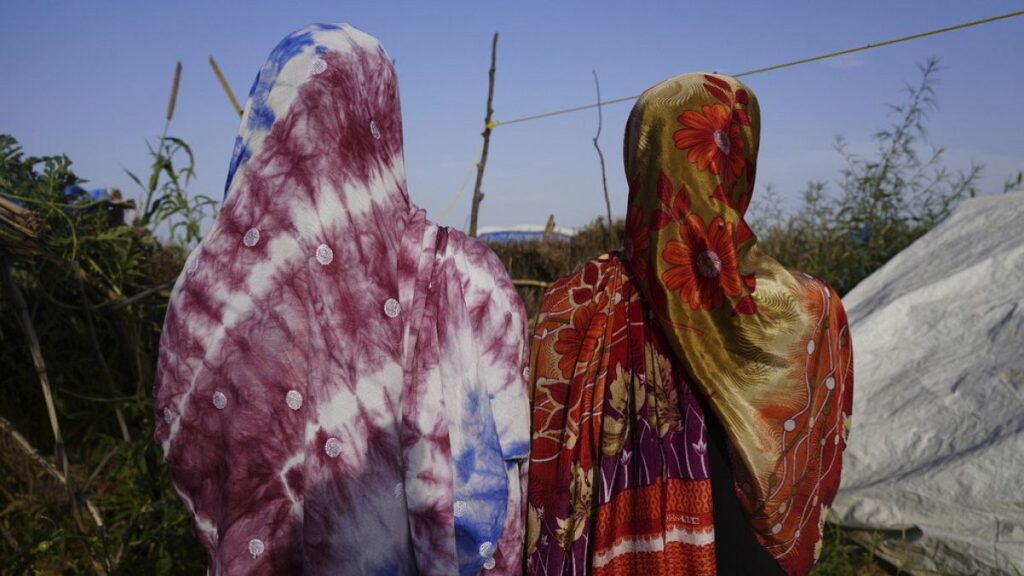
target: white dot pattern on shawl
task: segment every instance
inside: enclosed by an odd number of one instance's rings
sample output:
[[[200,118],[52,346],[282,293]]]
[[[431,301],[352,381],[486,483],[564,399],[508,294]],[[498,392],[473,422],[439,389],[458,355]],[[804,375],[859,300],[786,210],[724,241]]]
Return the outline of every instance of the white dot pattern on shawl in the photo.
[[[784,426],[783,426],[786,431],[794,431],[796,427],[796,424],[794,420],[790,419],[789,419],[784,422]]]
[[[286,404],[291,410],[296,411],[300,409],[303,402],[303,398],[301,394],[296,390],[289,390],[286,396],[285,400]]]
[[[219,410],[223,410],[227,405],[227,397],[221,391],[215,391],[212,397],[212,405]]]
[[[328,265],[333,261],[334,255],[333,250],[326,244],[320,244],[316,250],[315,256],[317,261],[322,265]]]
[[[247,247],[253,247],[259,243],[260,237],[260,233],[258,229],[254,228],[250,228],[243,237],[243,244]]]
[[[835,381],[834,377],[829,376],[825,381],[825,385],[828,390],[833,390],[835,387]]]
[[[494,552],[494,547],[493,543],[489,541],[485,541],[480,545],[479,550],[479,555],[482,557],[488,558],[492,556]]]
[[[815,344],[813,340],[807,342],[807,353],[809,354],[813,354],[815,349]]]
[[[327,67],[327,63],[323,59],[318,57],[311,62],[309,74],[312,75],[318,75],[325,71]]]
[[[782,529],[782,525],[780,524],[775,524],[772,528],[771,530],[772,534],[778,534]]]
[[[523,369],[523,370],[522,374],[524,379],[529,380],[530,374],[530,370],[529,366],[528,366]]]
[[[395,318],[399,315],[400,311],[400,305],[398,301],[393,298],[389,298],[384,305],[384,311],[386,315],[390,318]]]
[[[465,501],[461,500],[457,500],[454,504],[453,513],[456,518],[460,518],[464,516],[468,510],[468,505]]]
[[[341,441],[334,437],[332,437],[327,439],[324,446],[325,452],[329,458],[336,458],[341,454],[343,447]]]
[[[265,546],[262,540],[254,538],[248,541],[248,549],[253,558],[257,558],[262,555],[265,550]]]
[[[164,408],[163,413],[163,418],[165,422],[165,423],[169,424],[171,423],[173,419],[173,415],[170,409],[168,408]]]
[[[492,557],[488,557],[483,564],[483,568],[486,570],[490,570],[494,568],[496,564],[496,560]]]
[[[370,123],[369,128],[372,136],[375,140],[379,140],[381,137],[381,133],[377,124],[375,120],[371,120]]]

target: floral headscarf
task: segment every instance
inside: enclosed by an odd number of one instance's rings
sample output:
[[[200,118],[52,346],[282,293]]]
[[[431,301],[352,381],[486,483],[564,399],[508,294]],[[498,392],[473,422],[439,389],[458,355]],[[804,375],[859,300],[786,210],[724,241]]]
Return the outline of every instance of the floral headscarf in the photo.
[[[520,572],[523,525],[521,477],[528,449],[525,326],[523,306],[499,260],[484,245],[456,231],[434,225],[409,200],[406,189],[397,81],[393,64],[376,39],[346,25],[308,27],[281,41],[261,70],[246,106],[230,169],[225,202],[210,233],[189,258],[172,294],[162,337],[155,387],[157,430],[176,487],[192,514],[197,534],[209,553],[211,574],[478,574],[484,567],[502,575]]]
[[[650,553],[662,550],[658,565],[632,560],[631,567],[666,567],[667,547],[656,542],[711,543],[706,521],[673,527],[663,518],[658,526],[622,530],[602,548],[601,510],[618,505],[606,486],[608,475],[579,470],[580,480],[567,467],[553,464],[567,457],[566,447],[553,444],[551,438],[573,438],[572,449],[596,453],[613,431],[604,423],[623,414],[615,389],[618,378],[630,382],[626,415],[638,435],[645,428],[640,414],[650,409],[650,374],[660,362],[650,359],[659,352],[671,357],[671,379],[680,398],[662,411],[677,419],[667,429],[679,429],[679,415],[697,414],[703,404],[713,411],[728,435],[738,498],[758,541],[789,575],[807,574],[814,564],[826,509],[837,491],[852,397],[851,341],[840,297],[823,282],[808,275],[788,271],[761,251],[743,217],[753,191],[760,122],[758,103],[752,92],[732,77],[701,73],[681,75],[652,87],[640,97],[628,120],[624,150],[630,193],[623,255],[609,255],[587,264],[582,271],[553,286],[543,303],[534,347],[534,422],[528,541],[534,573],[599,573],[597,558],[614,556],[625,541],[636,552],[645,541]],[[605,495],[596,498],[595,539],[584,547],[544,538],[560,525],[578,527],[559,501],[580,501],[582,488]],[[662,462],[661,484],[673,482],[695,493],[704,473],[675,474]],[[618,346],[645,351],[647,359],[615,354]],[[690,460],[689,447],[662,433],[661,437]],[[550,561],[557,548],[574,557],[572,562]],[[684,400],[693,389],[701,402]],[[690,548],[690,556],[706,553],[700,548]],[[689,507],[694,519],[703,508]],[[665,393],[655,404],[664,407]]]

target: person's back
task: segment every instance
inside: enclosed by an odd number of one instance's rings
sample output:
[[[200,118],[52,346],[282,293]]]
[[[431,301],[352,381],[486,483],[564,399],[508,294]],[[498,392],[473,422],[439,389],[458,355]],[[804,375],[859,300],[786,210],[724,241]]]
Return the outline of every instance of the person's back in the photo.
[[[625,140],[625,162],[630,191],[623,255],[604,255],[551,287],[542,303],[532,353],[533,436],[528,504],[527,565],[530,574],[735,574],[808,574],[815,560],[825,513],[838,487],[852,394],[851,347],[840,298],[822,281],[786,270],[761,252],[743,218],[753,187],[761,115],[753,94],[735,79],[709,74],[687,74],[664,82],[644,92],[631,114]]]
[[[484,245],[458,232],[431,224],[406,195],[398,89],[393,63],[374,38],[347,26],[311,26],[282,40],[260,72],[247,105],[230,170],[226,200],[210,233],[189,259],[170,300],[155,383],[156,439],[162,444],[175,485],[192,514],[197,534],[209,553],[212,574],[476,574],[484,567],[511,574],[519,572],[522,536],[520,466],[528,453],[528,403],[523,373],[527,358],[523,306],[499,261]]]

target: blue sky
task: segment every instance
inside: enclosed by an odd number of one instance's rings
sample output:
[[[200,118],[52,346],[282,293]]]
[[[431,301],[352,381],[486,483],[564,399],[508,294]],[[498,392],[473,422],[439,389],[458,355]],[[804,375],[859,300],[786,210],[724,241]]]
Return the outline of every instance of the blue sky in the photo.
[[[1021,1],[929,1],[559,2],[204,2],[181,0],[173,2],[9,2],[0,25],[0,64],[5,82],[0,94],[0,130],[18,138],[30,155],[66,153],[92,186],[112,186],[136,193],[123,168],[144,172],[148,162],[145,143],[161,133],[174,64],[182,60],[184,72],[171,134],[187,139],[197,153],[197,178],[191,191],[220,197],[238,122],[206,61],[214,54],[239,97],[243,99],[266,55],[284,34],[312,22],[348,22],[379,38],[397,63],[403,107],[409,188],[412,199],[438,218],[454,197],[480,151],[491,33],[500,31],[495,116],[502,120],[594,101],[592,70],[599,72],[604,99],[635,94],[664,79],[688,71],[736,72],[1021,9]],[[905,83],[918,80],[917,65],[933,55],[944,65],[937,91],[939,107],[928,123],[930,143],[947,147],[947,166],[966,169],[972,161],[985,164],[982,192],[997,194],[1006,178],[1024,168],[1024,119],[1019,110],[1024,88],[1024,17],[744,79],[760,98],[763,120],[758,191],[770,183],[785,203],[793,204],[809,180],[835,180],[843,163],[831,144],[841,134],[854,150],[871,150],[871,135],[890,121],[886,104],[900,102]],[[562,225],[581,225],[604,212],[598,160],[591,141],[596,127],[596,110],[495,129],[481,210],[481,225],[543,223],[551,212]],[[621,161],[622,132],[630,103],[605,107],[601,143],[606,157],[614,214],[624,214],[626,190]],[[443,222],[460,228],[468,224],[470,189]]]

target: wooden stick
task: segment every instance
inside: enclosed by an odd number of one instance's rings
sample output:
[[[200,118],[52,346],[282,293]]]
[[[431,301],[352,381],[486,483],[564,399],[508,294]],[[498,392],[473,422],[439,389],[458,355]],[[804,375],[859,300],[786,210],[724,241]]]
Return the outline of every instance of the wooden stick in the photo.
[[[517,286],[526,286],[543,288],[547,288],[552,283],[543,281],[528,279],[515,279],[511,282]]]
[[[130,297],[124,299],[111,302],[109,304],[112,308],[117,309],[126,307],[159,292],[172,288],[177,280],[171,280],[166,282],[146,289]]]
[[[70,467],[62,436],[46,366],[28,308],[20,289],[14,280],[7,260],[0,261],[0,274],[13,300],[16,318],[28,342],[32,358],[42,390],[55,443],[55,456],[62,470],[72,516],[80,531],[85,532],[86,528],[79,512],[76,491],[70,475]]]
[[[553,236],[556,223],[554,214],[550,214],[543,233],[542,241],[546,243],[550,242]]]
[[[485,196],[481,189],[484,172],[489,149],[489,141],[492,129],[492,122],[493,110],[492,106],[495,82],[496,62],[496,51],[499,34],[495,32],[492,40],[491,63],[489,71],[489,84],[485,123],[485,128],[482,135],[484,142],[480,161],[477,166],[477,174],[472,204],[469,236],[477,237],[477,230],[479,206]]]
[[[50,461],[40,454],[20,432],[6,418],[0,417],[0,432],[9,438],[27,458],[37,465],[51,477],[63,485],[68,486],[68,477],[55,467]],[[87,498],[83,498],[87,509],[98,527],[103,527],[103,522],[99,510],[92,501]]]
[[[597,96],[597,108],[599,121],[596,134],[593,139],[593,143],[599,156],[601,169],[602,181],[607,211],[607,220],[605,224],[605,250],[611,250],[613,244],[611,231],[612,221],[610,200],[607,183],[605,161],[602,150],[599,145],[599,139],[602,127],[602,106],[599,81],[595,70],[592,71],[594,77]]]
[[[241,117],[243,113],[243,109],[239,104],[231,88],[212,55],[209,58],[209,62],[215,74],[238,116]]]
[[[17,321],[27,340],[43,394],[55,443],[55,451],[59,461],[65,462],[64,472],[67,472],[66,460],[61,432],[56,412],[46,366],[35,330],[31,320],[26,302],[10,271],[9,263],[4,259],[0,264],[0,273],[13,301]]]

